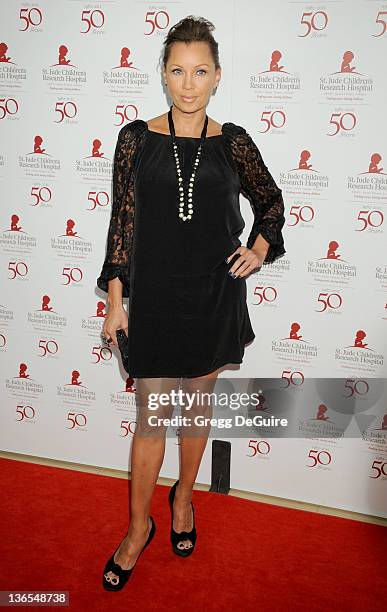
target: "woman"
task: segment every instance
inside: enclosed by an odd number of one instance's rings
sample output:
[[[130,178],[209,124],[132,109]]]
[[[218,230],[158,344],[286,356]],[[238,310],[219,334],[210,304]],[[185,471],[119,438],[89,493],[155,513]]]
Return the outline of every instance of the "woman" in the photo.
[[[113,201],[106,256],[97,285],[107,293],[108,312],[103,325],[103,341],[120,347],[128,374],[136,379],[137,425],[132,444],[131,473],[131,517],[128,533],[105,566],[103,580],[104,589],[120,590],[126,583],[140,554],[155,534],[155,523],[149,512],[153,492],[164,457],[166,425],[152,426],[147,416],[171,417],[174,405],[158,406],[156,412],[147,405],[151,393],[170,393],[174,390],[212,392],[220,368],[229,363],[242,363],[246,343],[254,339],[246,302],[246,276],[265,263],[270,263],[285,253],[281,230],[284,224],[284,206],[281,192],[264,163],[257,147],[244,128],[229,122],[222,125],[206,115],[206,107],[221,78],[217,44],[212,35],[213,23],[190,15],[171,28],[164,43],[163,75],[172,103],[169,111],[148,121],[138,119],[122,128],[118,136],[113,169]],[[196,540],[192,491],[208,437],[208,430],[185,426],[180,430],[180,477],[169,492],[172,549],[184,558],[193,552]],[[254,214],[254,222],[245,248],[238,238],[245,225],[240,212],[239,197],[240,191],[250,200]],[[211,406],[201,406],[199,401],[191,409],[191,414],[211,415]],[[122,297],[129,297],[129,321],[122,304]]]

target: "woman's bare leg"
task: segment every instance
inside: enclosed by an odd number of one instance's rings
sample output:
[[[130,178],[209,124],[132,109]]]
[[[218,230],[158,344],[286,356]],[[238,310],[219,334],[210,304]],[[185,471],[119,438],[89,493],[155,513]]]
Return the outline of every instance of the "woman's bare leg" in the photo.
[[[191,531],[193,527],[193,514],[191,504],[193,488],[207,442],[210,427],[194,426],[182,427],[180,437],[180,475],[173,506],[174,516],[173,529],[178,532],[185,531]],[[182,378],[181,385],[182,391],[186,393],[198,393],[199,399],[201,393],[212,393],[215,386],[219,370],[205,376],[192,378]],[[192,406],[191,410],[184,411],[184,415],[193,417],[197,415],[212,418],[212,407],[210,402],[207,406],[200,400]],[[188,539],[179,543],[179,548],[186,549],[192,547],[192,543]]]
[[[131,471],[130,522],[127,534],[120,546],[115,556],[115,560],[124,570],[133,567],[148,537],[151,527],[149,512],[153,493],[164,457],[165,451],[166,426],[155,427],[149,426],[148,416],[156,416],[162,418],[170,418],[174,409],[174,405],[159,406],[157,410],[150,410],[148,403],[149,393],[170,393],[172,389],[179,390],[180,378],[138,378],[136,387],[137,426],[133,437],[131,453]],[[114,572],[108,572],[114,577]]]

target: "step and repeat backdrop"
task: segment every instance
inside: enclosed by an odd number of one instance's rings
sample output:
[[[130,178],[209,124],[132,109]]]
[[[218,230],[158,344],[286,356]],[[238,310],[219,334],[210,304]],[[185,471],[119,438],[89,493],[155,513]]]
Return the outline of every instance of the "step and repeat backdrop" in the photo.
[[[246,348],[244,364],[222,370],[216,388],[227,393],[259,390],[261,406],[244,410],[249,416],[282,414],[291,424],[282,433],[253,424],[250,429],[216,430],[208,443],[197,481],[210,483],[214,438],[231,441],[231,487],[387,517],[387,408],[385,387],[387,335],[387,252],[386,245],[387,161],[386,98],[387,4],[379,1],[257,2],[243,0],[151,3],[131,0],[88,2],[68,0],[19,2],[4,0],[0,7],[0,190],[1,196],[0,279],[1,449],[104,467],[129,469],[130,445],[136,421],[135,380],[126,377],[116,348],[103,347],[100,335],[106,311],[106,295],[95,286],[103,261],[111,209],[112,163],[118,131],[126,123],[139,118],[147,120],[168,110],[171,102],[164,91],[161,67],[162,43],[170,27],[186,15],[204,16],[215,24],[223,76],[206,112],[220,123],[232,121],[249,131],[283,194],[286,209],[285,256],[248,277],[248,307],[257,339]],[[176,477],[178,470],[179,426],[169,429],[161,476]],[[241,194],[240,203],[246,225],[240,240],[245,244],[254,217],[249,202]]]

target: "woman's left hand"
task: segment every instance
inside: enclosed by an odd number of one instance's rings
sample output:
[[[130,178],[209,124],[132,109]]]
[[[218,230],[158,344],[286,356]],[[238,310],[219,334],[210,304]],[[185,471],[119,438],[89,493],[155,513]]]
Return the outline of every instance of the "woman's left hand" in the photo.
[[[238,252],[240,256],[236,260],[228,272],[235,274],[235,277],[244,277],[262,266],[265,257],[264,255],[260,255],[255,251],[244,246],[240,246],[230,255],[226,258],[227,264]]]

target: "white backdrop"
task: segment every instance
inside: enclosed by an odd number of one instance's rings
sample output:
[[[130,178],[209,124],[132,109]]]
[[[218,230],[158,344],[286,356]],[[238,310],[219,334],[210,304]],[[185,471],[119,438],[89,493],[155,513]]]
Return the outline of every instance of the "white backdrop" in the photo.
[[[101,347],[100,333],[105,312],[105,296],[95,285],[101,269],[111,208],[111,169],[118,129],[127,121],[150,118],[168,110],[170,102],[164,96],[159,61],[164,37],[170,26],[191,12],[214,21],[223,71],[222,80],[208,107],[208,114],[221,123],[231,121],[244,126],[253,137],[284,196],[287,222],[284,228],[286,256],[248,278],[248,304],[256,339],[247,349],[243,366],[222,372],[221,377],[240,379],[282,376],[292,395],[292,425],[303,437],[282,440],[253,436],[232,440],[231,487],[383,516],[387,516],[387,416],[385,385],[387,260],[384,218],[387,196],[385,99],[387,94],[385,63],[387,10],[382,2],[250,2],[243,0],[151,3],[138,1],[74,2],[70,0],[22,3],[6,0],[0,6],[0,85],[1,295],[0,299],[1,449],[126,470],[135,417],[134,394],[117,359],[118,353]],[[303,393],[302,379],[343,378],[342,384],[359,403],[358,414],[343,425],[332,394],[325,401],[327,421],[316,417],[322,396]],[[177,474],[177,436],[169,439],[161,475],[173,477]],[[209,442],[197,481],[210,482],[211,446]],[[244,245],[253,219],[249,204],[241,195],[241,209],[247,225],[241,239]],[[333,438],[309,439],[312,431],[322,434],[335,429]],[[373,392],[374,402],[362,403]]]

